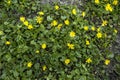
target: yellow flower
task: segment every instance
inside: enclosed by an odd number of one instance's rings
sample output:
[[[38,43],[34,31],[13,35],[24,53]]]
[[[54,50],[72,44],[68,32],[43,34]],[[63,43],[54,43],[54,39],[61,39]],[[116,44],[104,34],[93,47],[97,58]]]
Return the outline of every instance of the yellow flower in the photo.
[[[38,50],[36,50],[35,53],[40,53],[40,51]]]
[[[67,66],[70,62],[70,59],[65,59],[65,63]]]
[[[70,23],[68,19],[63,22],[67,25],[71,24]]]
[[[23,24],[26,26],[28,26],[29,22],[28,24],[28,21],[24,21]]]
[[[91,63],[92,61],[91,57],[90,59],[89,57],[86,61],[86,63]]]
[[[57,5],[54,6],[55,10],[59,10],[59,6]]]
[[[108,22],[105,20],[103,20],[102,25],[102,26],[106,26]]]
[[[99,0],[95,0],[95,3],[98,4],[100,3]]]
[[[118,0],[114,0],[112,4],[115,5],[119,4],[118,3]]]
[[[45,64],[42,68],[44,72],[47,68]]]
[[[97,38],[102,38],[102,33],[100,32],[97,33]]]
[[[82,15],[84,18],[86,13],[84,11],[83,13],[82,11]]]
[[[114,31],[116,34],[118,32],[115,28]]]
[[[97,30],[97,32],[100,32],[101,28],[99,27]]]
[[[55,26],[59,23],[55,20],[53,20],[51,24],[51,26]]]
[[[112,9],[111,4],[107,3],[109,4],[106,4],[105,8],[107,12],[108,11],[112,12],[113,11],[113,7]]]
[[[43,17],[37,16],[36,19],[37,23],[41,24],[43,20]]]
[[[60,30],[63,25],[64,24],[60,24],[56,27]]]
[[[77,11],[76,13],[76,9],[73,9],[72,12],[72,14],[76,15]]]
[[[41,11],[37,13],[41,16],[44,15],[44,12]]]
[[[86,45],[90,45],[90,43],[87,39],[86,41]]]
[[[93,25],[91,28],[92,31],[95,31],[95,27]]]
[[[42,49],[44,49],[46,48],[46,44],[44,44],[46,43],[42,44],[41,48],[42,46]]]
[[[33,26],[32,25],[28,25],[28,29],[33,29]]]
[[[25,21],[25,17],[21,16],[20,19],[20,21],[24,22]]]
[[[84,26],[84,30],[87,31],[88,31],[88,26]]]
[[[107,58],[104,63],[106,65],[108,65],[110,62],[109,58],[108,60]]]
[[[11,0],[9,0],[7,2],[9,6],[11,4]]]
[[[70,49],[74,49],[74,44],[67,43],[68,48]]]
[[[73,31],[71,31],[69,35],[71,36],[69,37],[75,37],[76,33]]]
[[[33,62],[28,62],[27,65],[27,67],[31,68],[33,64],[31,63]]]
[[[4,44],[9,45],[12,43],[10,41],[5,41],[7,42]]]

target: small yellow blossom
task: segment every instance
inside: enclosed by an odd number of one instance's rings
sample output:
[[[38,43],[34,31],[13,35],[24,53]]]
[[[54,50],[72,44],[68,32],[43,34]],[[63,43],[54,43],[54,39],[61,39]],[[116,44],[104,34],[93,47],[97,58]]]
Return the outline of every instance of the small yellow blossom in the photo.
[[[71,24],[70,23],[68,19],[63,22],[67,25]]]
[[[25,17],[21,16],[20,19],[20,21],[24,22],[25,21]]]
[[[12,43],[10,41],[5,41],[7,42],[4,44],[9,45]]]
[[[58,24],[57,28],[60,30],[63,25],[64,24]]]
[[[42,49],[44,49],[46,48],[46,44],[44,44],[46,43],[42,44],[41,48],[42,46]]]
[[[42,69],[44,72],[47,68],[45,64],[42,68]]]
[[[84,26],[84,30],[87,31],[88,31],[88,26]]]
[[[33,62],[28,62],[27,65],[27,67],[31,68],[33,64],[31,63]]]
[[[69,37],[75,37],[76,33],[73,31],[71,31],[69,35],[71,36]]]
[[[95,0],[95,3],[98,4],[101,2],[99,0]]]
[[[91,57],[90,59],[89,57],[86,61],[86,63],[91,63],[92,61]]]
[[[109,4],[106,4],[105,8],[107,12],[108,11],[112,12],[113,11],[113,7],[112,9],[111,4],[107,3]]]
[[[57,26],[58,24],[59,23],[55,20],[53,20],[51,24],[51,26]]]
[[[106,26],[108,22],[107,20],[103,20],[102,25],[102,26]]]
[[[100,26],[97,30],[97,32],[100,32],[101,30]]]
[[[85,17],[85,14],[87,13],[83,12],[82,13],[82,17]]]
[[[41,16],[44,15],[44,12],[41,11],[37,13]]]
[[[28,29],[33,29],[33,26],[32,25],[28,25]]]
[[[7,2],[9,6],[11,4],[11,0],[9,0]]]
[[[67,43],[68,48],[70,49],[74,49],[74,44]]]
[[[26,26],[28,26],[29,22],[28,24],[28,21],[24,21],[23,24]]]
[[[116,34],[118,32],[115,28],[114,31]]]
[[[72,12],[73,15],[76,15],[77,11],[76,13],[76,9],[73,9]]]
[[[109,58],[108,60],[107,58],[104,63],[106,65],[108,65],[110,62]]]
[[[114,0],[112,4],[115,5],[119,4],[118,3],[118,0]]]
[[[35,53],[40,53],[40,51],[38,50],[36,50]]]
[[[95,27],[93,25],[91,28],[92,31],[95,31]]]
[[[54,6],[55,10],[59,10],[59,6],[57,5]]]
[[[97,33],[97,38],[102,38],[102,33],[100,32]]]
[[[65,59],[65,63],[67,66],[70,62],[70,59]]]
[[[89,40],[86,40],[86,45],[90,45],[90,44]]]
[[[37,23],[41,24],[43,20],[43,17],[37,16],[36,19]]]

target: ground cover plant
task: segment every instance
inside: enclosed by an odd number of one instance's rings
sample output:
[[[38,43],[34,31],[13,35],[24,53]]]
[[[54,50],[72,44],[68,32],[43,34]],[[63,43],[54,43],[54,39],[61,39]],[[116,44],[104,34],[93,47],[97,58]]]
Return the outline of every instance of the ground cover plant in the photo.
[[[6,0],[1,2],[0,6],[2,7],[0,12],[1,16],[0,25],[0,79],[3,80],[111,80],[110,74],[111,69],[112,61],[115,61],[115,67],[112,68],[115,72],[117,76],[113,79],[119,80],[120,70],[119,64],[120,59],[120,55],[118,54],[115,55],[114,52],[110,51],[110,48],[115,40],[118,33],[120,23],[119,20],[119,13],[120,9],[118,0],[99,0],[83,1],[83,4],[81,5],[60,4],[59,2],[50,4],[46,4],[42,5],[40,0],[33,1],[29,0],[20,0],[22,1],[14,0]]]

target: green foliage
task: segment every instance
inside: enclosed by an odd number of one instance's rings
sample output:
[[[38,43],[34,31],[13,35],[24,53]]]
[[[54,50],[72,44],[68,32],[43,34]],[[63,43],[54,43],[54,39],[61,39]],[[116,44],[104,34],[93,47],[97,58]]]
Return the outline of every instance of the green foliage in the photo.
[[[84,6],[84,11],[76,6],[68,5],[70,6],[57,4],[51,5],[37,5],[41,2],[39,0],[35,1],[23,0],[20,1],[16,0],[6,0],[1,3],[5,3],[3,6],[6,7],[1,9],[5,11],[3,11],[2,16],[0,24],[0,79],[3,80],[45,80],[96,80],[100,80],[100,78],[109,79],[108,73],[106,73],[106,68],[108,68],[114,55],[109,49],[112,43],[115,39],[117,34],[118,18],[117,19],[118,13],[118,5],[113,5],[113,11],[106,11],[104,6],[108,3],[112,4],[112,0],[110,2],[106,2],[103,0],[98,4],[95,3],[94,0],[85,2],[86,6]],[[7,15],[5,10],[10,10],[10,14]],[[119,65],[116,65],[116,71],[119,70]],[[119,57],[116,57],[116,60],[119,61]],[[15,10],[16,14],[12,12]],[[8,18],[8,20],[4,19]]]

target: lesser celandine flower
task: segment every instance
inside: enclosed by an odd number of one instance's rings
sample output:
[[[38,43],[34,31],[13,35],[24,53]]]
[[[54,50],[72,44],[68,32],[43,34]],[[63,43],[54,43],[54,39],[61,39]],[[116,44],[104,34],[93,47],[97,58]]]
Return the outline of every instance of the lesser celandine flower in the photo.
[[[41,16],[44,15],[44,12],[41,11],[37,13]]]
[[[43,17],[37,16],[36,19],[37,23],[41,24],[43,20]]]
[[[85,12],[82,12],[82,17],[85,17]]]
[[[41,49],[45,49],[46,48],[46,44],[44,42],[41,47],[43,48]]]
[[[118,0],[114,0],[112,4],[115,5],[119,4],[118,3]]]
[[[42,68],[42,69],[44,72],[47,68],[45,64]]]
[[[55,10],[59,10],[59,6],[57,5],[54,6]]]
[[[9,6],[11,4],[11,0],[9,0],[7,2]]]
[[[98,29],[97,27],[97,32],[100,32],[101,30],[100,26]]]
[[[29,30],[33,29],[33,26],[32,25],[28,25],[28,29],[31,29]]]
[[[77,11],[76,13],[76,9],[73,9],[72,12],[73,15],[76,15]]]
[[[21,16],[20,19],[20,21],[24,22],[25,21],[25,17]]]
[[[108,11],[112,12],[113,11],[113,7],[112,9],[111,4],[107,3],[109,4],[106,4],[105,8],[107,12]]]
[[[68,19],[63,22],[67,25],[71,24],[70,23]]]
[[[67,66],[70,62],[70,59],[65,59],[65,63]]]
[[[40,51],[38,50],[36,50],[35,53],[40,53]]]
[[[101,2],[99,0],[95,0],[95,3],[98,4]]]
[[[61,22],[60,24],[58,24],[57,28],[60,30],[63,25]]]
[[[28,62],[27,65],[27,67],[31,68],[33,64],[31,63],[33,62]]]
[[[73,31],[71,31],[69,35],[71,36],[69,37],[75,37],[76,33]]]
[[[116,34],[118,32],[115,28],[114,31]]]
[[[93,25],[91,28],[92,31],[95,31],[95,27]]]
[[[87,31],[88,31],[88,26],[84,26],[84,30]]]
[[[70,49],[74,49],[74,44],[67,43],[68,48]]]
[[[4,44],[9,45],[12,43],[10,41],[5,41],[7,42]]]
[[[51,24],[51,26],[57,26],[58,22],[55,20],[53,20]]]
[[[89,40],[86,40],[86,45],[90,45],[90,44]]]
[[[86,61],[86,63],[91,63],[92,61],[91,57],[90,59],[89,57]]]
[[[104,63],[106,65],[108,65],[110,62],[109,58],[108,60],[107,58]]]
[[[97,38],[102,38],[102,33],[100,32],[97,33]]]
[[[28,26],[29,22],[28,24],[28,21],[24,21],[23,24],[26,26]]]
[[[106,21],[108,20],[103,20],[102,25],[102,26],[106,26],[108,22]]]

